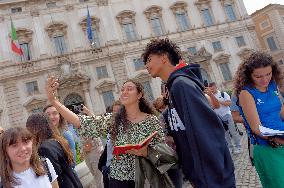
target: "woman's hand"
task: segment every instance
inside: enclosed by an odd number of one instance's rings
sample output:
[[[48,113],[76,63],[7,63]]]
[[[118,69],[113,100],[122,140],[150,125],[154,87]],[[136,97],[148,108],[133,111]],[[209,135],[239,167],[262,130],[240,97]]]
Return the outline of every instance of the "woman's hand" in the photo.
[[[47,96],[49,102],[52,103],[56,100],[56,92],[59,86],[59,84],[58,79],[57,79],[53,76],[49,77],[47,79],[45,88]]]
[[[93,116],[92,112],[85,106],[83,104],[82,112],[88,116]]]
[[[148,146],[150,143],[152,139],[150,139],[142,148],[138,149],[134,149],[126,151],[126,153],[138,156],[141,156],[146,158],[148,154]]]

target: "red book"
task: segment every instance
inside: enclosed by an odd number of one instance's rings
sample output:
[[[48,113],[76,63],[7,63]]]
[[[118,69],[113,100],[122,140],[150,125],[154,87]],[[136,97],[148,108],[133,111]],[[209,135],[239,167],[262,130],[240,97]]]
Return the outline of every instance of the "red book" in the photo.
[[[116,156],[122,154],[126,154],[127,149],[128,150],[135,149],[139,149],[146,145],[149,141],[150,142],[153,137],[157,135],[158,132],[156,131],[154,132],[141,142],[138,144],[127,144],[118,146],[114,146],[113,155]]]

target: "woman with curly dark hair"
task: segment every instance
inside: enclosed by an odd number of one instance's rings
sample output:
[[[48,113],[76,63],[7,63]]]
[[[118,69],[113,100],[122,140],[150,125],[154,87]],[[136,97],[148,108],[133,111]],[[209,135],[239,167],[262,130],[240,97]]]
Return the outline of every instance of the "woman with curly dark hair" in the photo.
[[[241,63],[236,73],[234,85],[235,93],[237,94],[239,101],[240,112],[244,120],[251,142],[254,146],[253,154],[254,158],[254,163],[262,184],[263,188],[274,188],[283,187],[284,183],[284,148],[283,146],[284,142],[283,135],[275,136],[268,136],[262,133],[259,128],[264,127],[277,130],[284,130],[284,108],[278,87],[280,87],[283,78],[280,70],[277,64],[270,55],[262,52],[253,52],[245,61]]]
[[[71,122],[76,128],[77,126],[80,136],[87,138],[91,138],[100,137],[101,135],[105,135],[107,130],[110,130],[111,140],[113,145],[137,144],[146,139],[151,134],[156,131],[158,131],[158,136],[154,137],[150,144],[152,146],[159,143],[164,142],[164,136],[158,118],[153,115],[153,109],[148,104],[144,96],[143,87],[140,83],[133,80],[129,80],[124,83],[121,89],[120,101],[122,105],[119,111],[114,116],[110,113],[100,116],[88,116],[80,115],[79,117],[63,105],[55,98],[54,94],[59,84],[55,78],[52,77],[47,80],[46,90],[49,101],[67,121]],[[135,155],[143,157],[147,157],[147,146],[135,151],[130,150],[125,154],[120,155],[119,158],[114,157],[111,162],[110,169],[110,178],[109,187],[114,188],[135,188],[135,171],[136,167],[135,159]]]

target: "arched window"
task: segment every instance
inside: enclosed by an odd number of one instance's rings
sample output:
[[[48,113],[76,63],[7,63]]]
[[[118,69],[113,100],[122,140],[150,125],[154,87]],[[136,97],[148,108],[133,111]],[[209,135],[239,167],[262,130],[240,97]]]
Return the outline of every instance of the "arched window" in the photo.
[[[69,109],[75,113],[77,113],[75,114],[81,113],[81,104],[84,104],[84,102],[83,98],[79,95],[75,93],[72,93],[68,95],[64,100],[64,105]]]

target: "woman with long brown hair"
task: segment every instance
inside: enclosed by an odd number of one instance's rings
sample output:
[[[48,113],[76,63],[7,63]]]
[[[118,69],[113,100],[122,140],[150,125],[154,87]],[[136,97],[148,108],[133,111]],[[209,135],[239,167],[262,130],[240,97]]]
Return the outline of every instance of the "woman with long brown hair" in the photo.
[[[49,159],[45,159],[46,163],[46,167],[41,161],[37,153],[36,148],[33,144],[33,137],[31,133],[26,129],[21,127],[15,127],[7,130],[1,135],[0,140],[0,167],[1,183],[4,188],[13,188],[11,187],[24,188],[28,187],[31,188],[58,188],[57,177],[54,169],[52,164],[50,163]]]
[[[73,169],[76,164],[76,146],[75,139],[73,134],[69,129],[67,123],[60,113],[57,111],[55,107],[49,104],[45,106],[43,110],[44,114],[49,118],[50,126],[54,133],[61,135],[66,139],[68,143],[73,155],[73,159],[74,163],[73,164]]]
[[[55,98],[54,94],[59,85],[58,81],[53,76],[47,80],[46,90],[49,102],[53,105],[66,120],[72,123],[75,127],[79,128],[79,134],[84,137],[99,137],[105,134],[109,127],[112,142],[114,146],[118,145],[133,144],[137,144],[142,141],[155,131],[158,131],[158,135],[154,137],[150,144],[152,146],[158,143],[164,142],[164,136],[158,118],[153,115],[153,109],[148,104],[144,97],[143,86],[138,82],[131,80],[126,81],[123,85],[121,89],[120,101],[122,105],[118,113],[114,115],[110,113],[102,116],[79,116],[79,117],[64,106]],[[130,151],[126,154],[120,155],[119,158],[114,157],[111,162],[110,169],[110,180],[109,184],[111,188],[131,188],[135,187],[135,155],[147,157],[147,146],[137,151]]]
[[[253,52],[245,61],[240,64],[236,73],[234,86],[235,92],[239,100],[239,104],[240,112],[244,120],[244,123],[252,144],[254,145],[253,150],[253,160],[262,184],[263,188],[276,188],[283,187],[284,183],[284,146],[283,148],[284,140],[284,135],[266,135],[260,129],[264,127],[282,131],[284,130],[284,107],[281,95],[278,88],[282,86],[283,77],[278,64],[272,59],[271,55],[261,52]]]
[[[27,129],[34,135],[35,140],[34,144],[37,146],[38,150],[40,156],[45,157],[49,159],[53,165],[58,176],[58,183],[60,188],[82,188],[82,185],[78,177],[74,171],[72,167],[73,161],[73,156],[67,141],[63,137],[59,135],[54,133],[50,127],[47,117],[42,114],[33,114],[28,117],[26,124]]]

